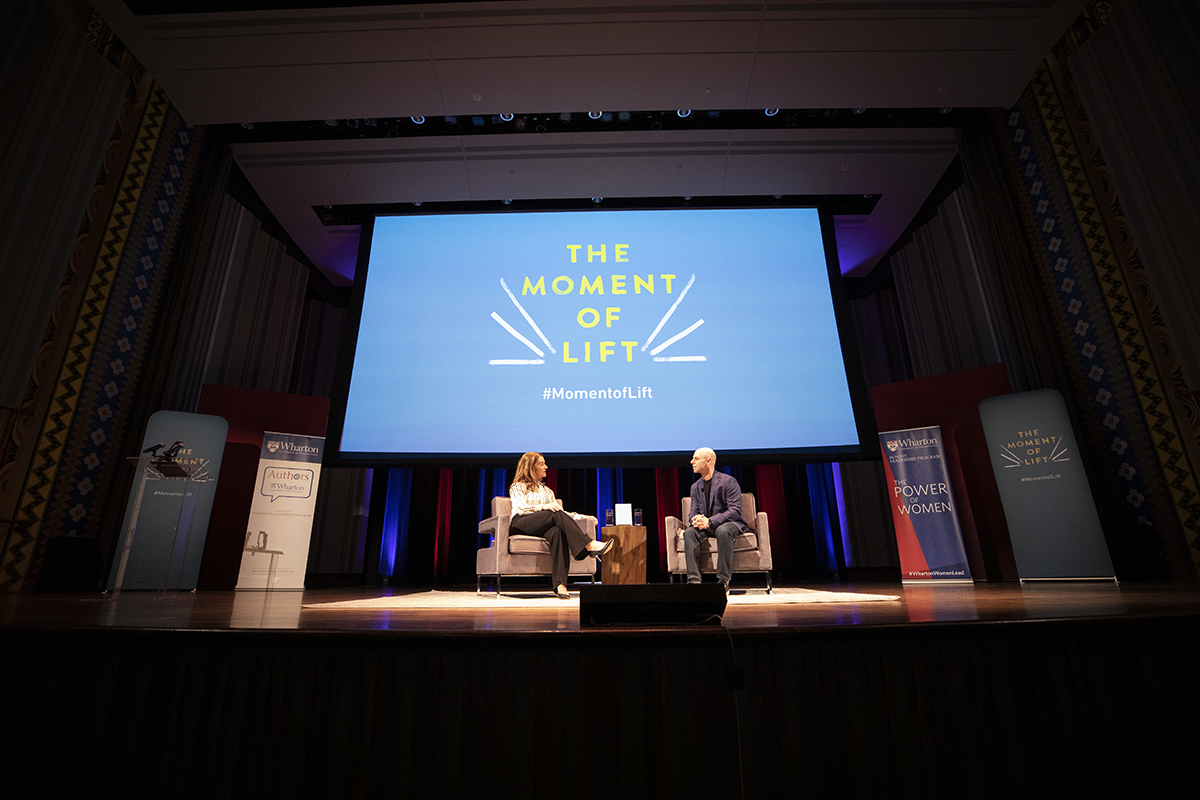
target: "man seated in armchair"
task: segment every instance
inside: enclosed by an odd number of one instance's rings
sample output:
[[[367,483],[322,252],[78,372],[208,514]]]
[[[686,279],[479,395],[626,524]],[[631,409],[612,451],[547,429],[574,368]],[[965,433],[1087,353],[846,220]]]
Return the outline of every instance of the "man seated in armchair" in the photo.
[[[732,572],[733,546],[734,539],[747,528],[742,518],[740,485],[732,476],[715,471],[716,453],[710,448],[705,447],[696,450],[691,460],[693,471],[701,477],[693,483],[690,493],[691,518],[683,534],[688,584],[701,583],[701,574],[697,559],[697,551],[703,539],[715,537],[717,541],[717,556],[716,577],[728,593]]]

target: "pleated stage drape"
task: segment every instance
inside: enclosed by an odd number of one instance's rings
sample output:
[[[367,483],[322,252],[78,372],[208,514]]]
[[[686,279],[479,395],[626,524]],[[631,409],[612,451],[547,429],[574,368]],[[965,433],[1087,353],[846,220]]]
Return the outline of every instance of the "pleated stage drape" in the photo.
[[[478,522],[491,514],[492,497],[506,495],[513,469],[420,467],[375,470],[386,497],[380,499],[383,521],[377,542],[378,574],[393,583],[468,583],[474,579],[475,551],[488,543],[478,541]],[[743,491],[755,493],[758,509],[768,514],[776,577],[827,578],[850,566],[849,548],[843,537],[845,512],[840,510],[834,464],[790,465],[723,466],[741,483]],[[680,503],[695,477],[687,467],[595,468],[549,469],[546,482],[569,510],[595,515],[603,526],[605,510],[625,501],[642,510],[648,541],[647,574],[651,582],[666,580],[666,543],[662,536],[664,518],[681,514]]]

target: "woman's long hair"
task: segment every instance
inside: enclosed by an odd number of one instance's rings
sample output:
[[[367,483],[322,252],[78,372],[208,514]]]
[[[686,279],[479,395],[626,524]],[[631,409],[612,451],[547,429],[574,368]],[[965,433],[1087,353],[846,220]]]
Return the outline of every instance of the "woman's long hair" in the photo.
[[[527,452],[520,459],[517,466],[513,483],[525,486],[527,490],[532,491],[541,483],[534,475],[533,471],[538,459],[543,455],[536,452]]]

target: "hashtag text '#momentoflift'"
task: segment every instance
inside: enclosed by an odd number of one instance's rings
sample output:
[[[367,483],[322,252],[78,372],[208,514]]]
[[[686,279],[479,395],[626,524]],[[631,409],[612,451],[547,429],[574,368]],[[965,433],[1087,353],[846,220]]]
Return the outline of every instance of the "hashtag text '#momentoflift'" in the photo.
[[[650,400],[654,399],[652,386],[624,386],[622,387],[607,387],[599,389],[569,389],[562,387],[551,387],[543,388],[542,400]]]

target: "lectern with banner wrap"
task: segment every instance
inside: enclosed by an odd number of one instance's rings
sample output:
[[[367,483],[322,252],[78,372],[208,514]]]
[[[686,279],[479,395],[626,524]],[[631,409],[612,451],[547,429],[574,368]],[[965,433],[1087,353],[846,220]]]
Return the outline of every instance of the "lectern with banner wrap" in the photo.
[[[118,592],[124,585],[134,544],[137,538],[143,574],[138,575],[137,588],[179,588],[187,566],[188,546],[196,511],[199,485],[210,481],[207,459],[196,458],[181,460],[171,457],[144,455],[127,459],[137,468],[137,478],[116,569],[108,588]],[[161,577],[156,579],[154,572],[159,572]]]
[[[115,558],[107,583],[108,592],[124,589],[193,590],[197,586],[212,504],[221,467],[224,443],[228,429],[227,421],[217,416],[162,410],[151,416],[142,440],[140,457],[129,458],[136,471],[127,504]]]

